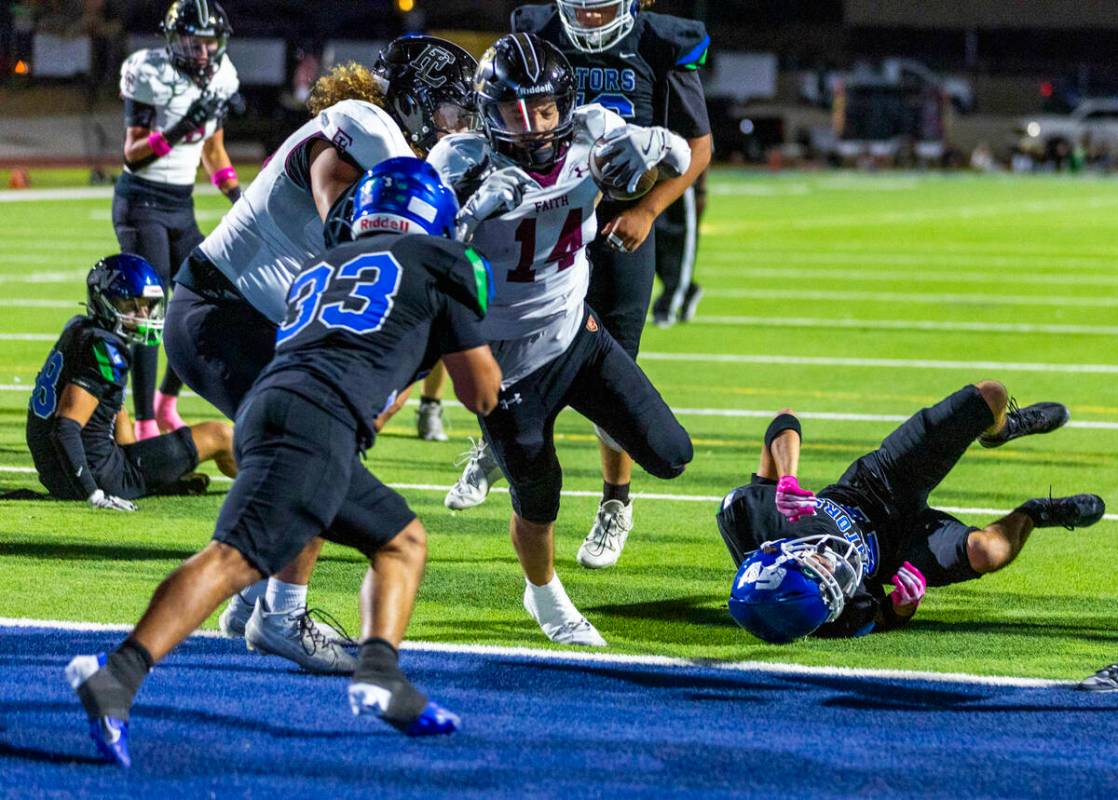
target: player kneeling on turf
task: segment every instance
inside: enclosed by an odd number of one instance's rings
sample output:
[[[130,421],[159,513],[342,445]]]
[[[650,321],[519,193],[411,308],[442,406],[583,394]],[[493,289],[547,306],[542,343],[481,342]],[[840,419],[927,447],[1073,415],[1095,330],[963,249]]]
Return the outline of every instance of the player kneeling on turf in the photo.
[[[123,403],[131,363],[129,344],[158,345],[162,339],[165,290],[157,271],[143,258],[127,253],[101,259],[87,276],[87,315],[70,319],[38,375],[28,408],[26,437],[41,483],[56,499],[87,500],[93,507],[123,511],[137,510],[132,500],[172,486],[205,460],[214,459],[223,473],[231,477],[236,474],[230,426],[211,421],[138,442]],[[208,481],[203,475],[182,485],[184,490],[203,491]]]
[[[285,320],[277,332],[277,356],[265,369],[237,413],[236,452],[241,471],[221,511],[212,543],[165,579],[133,633],[110,655],[76,657],[65,670],[91,721],[90,733],[104,756],[127,767],[127,724],[132,700],[147,672],[235,592],[284,567],[317,535],[356,548],[369,558],[371,568],[361,589],[362,643],[348,698],[354,714],[373,712],[411,737],[453,733],[460,721],[413,686],[397,665],[397,649],[409,621],[426,560],[426,532],[403,498],[367,472],[359,456],[375,441],[375,418],[441,356],[452,378],[458,398],[470,410],[485,416],[496,406],[501,373],[480,330],[493,288],[488,264],[468,246],[441,238],[453,235],[458,203],[430,166],[414,158],[394,158],[378,163],[357,188],[353,225],[356,240],[308,261],[289,290]]]
[[[1067,423],[1070,414],[1061,403],[1040,403],[1019,410],[998,381],[984,381],[964,388],[914,415],[883,441],[880,448],[856,460],[839,479],[816,495],[799,487],[796,476],[801,442],[799,420],[788,410],[776,416],[766,434],[759,467],[751,482],[727,494],[717,515],[718,527],[738,569],[729,600],[730,613],[738,623],[763,641],[782,644],[804,636],[855,636],[905,625],[914,615],[928,586],[941,586],[973,579],[1005,567],[1018,556],[1033,529],[1060,526],[1070,529],[1096,524],[1106,511],[1102,498],[1092,494],[1032,499],[982,528],[967,525],[946,512],[928,507],[928,496],[948,474],[976,438],[983,447],[998,447],[1017,437],[1051,432]]]

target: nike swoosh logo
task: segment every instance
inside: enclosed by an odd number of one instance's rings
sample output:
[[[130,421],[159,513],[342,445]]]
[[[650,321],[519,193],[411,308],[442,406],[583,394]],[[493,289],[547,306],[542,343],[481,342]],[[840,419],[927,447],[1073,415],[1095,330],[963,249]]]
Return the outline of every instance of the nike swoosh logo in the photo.
[[[630,53],[626,53],[622,52],[623,53],[619,53],[619,57],[624,58],[632,58],[636,57],[636,53],[634,52]]]

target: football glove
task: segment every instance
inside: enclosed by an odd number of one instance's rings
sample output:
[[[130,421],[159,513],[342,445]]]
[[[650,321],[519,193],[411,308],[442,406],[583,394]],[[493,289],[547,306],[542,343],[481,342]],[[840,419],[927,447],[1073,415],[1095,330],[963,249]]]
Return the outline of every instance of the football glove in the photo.
[[[460,240],[467,241],[479,225],[487,219],[512,211],[520,205],[525,191],[535,183],[531,177],[519,167],[509,166],[489,174],[462,207],[457,216],[458,236]]]
[[[628,193],[634,193],[641,177],[653,167],[659,165],[668,169],[669,174],[679,175],[686,171],[690,163],[690,149],[684,139],[662,127],[643,127],[630,124],[610,131],[604,136],[600,157],[606,162],[602,172],[603,179],[609,183],[618,186],[624,185]]]
[[[919,569],[906,560],[890,581],[895,588],[889,597],[895,610],[899,610],[901,606],[906,608],[905,614],[909,615],[913,614],[926,593],[926,580]],[[912,611],[906,611],[910,607]]]
[[[799,486],[796,476],[788,475],[783,477],[777,482],[775,501],[778,511],[791,522],[795,522],[804,517],[816,515],[814,493]]]
[[[228,99],[213,92],[205,91],[190,106],[179,121],[164,133],[164,137],[172,146],[194,131],[205,126],[208,121],[215,119],[220,119],[226,114]]]
[[[92,508],[118,511],[125,512],[133,512],[137,510],[137,506],[130,501],[116,496],[106,494],[103,490],[99,488],[94,493],[89,496],[88,501]]]

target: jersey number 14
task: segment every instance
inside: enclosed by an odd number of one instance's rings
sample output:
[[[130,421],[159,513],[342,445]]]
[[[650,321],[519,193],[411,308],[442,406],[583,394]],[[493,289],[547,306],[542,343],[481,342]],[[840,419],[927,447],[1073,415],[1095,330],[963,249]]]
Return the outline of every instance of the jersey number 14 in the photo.
[[[557,272],[573,267],[577,253],[583,248],[582,232],[583,216],[581,208],[574,208],[568,214],[563,224],[557,243],[545,260],[545,266],[557,265]],[[508,271],[507,278],[509,282],[529,283],[535,281],[536,271],[532,269],[536,259],[537,217],[531,216],[525,218],[516,229],[515,238],[521,245],[521,255],[516,268]],[[550,271],[542,269],[538,271]]]

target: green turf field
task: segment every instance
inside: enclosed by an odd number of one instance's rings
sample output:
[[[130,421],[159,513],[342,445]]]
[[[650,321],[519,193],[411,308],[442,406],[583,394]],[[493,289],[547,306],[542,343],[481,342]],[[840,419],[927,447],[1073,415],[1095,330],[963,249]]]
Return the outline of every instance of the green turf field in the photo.
[[[646,333],[641,363],[694,437],[696,458],[684,477],[669,483],[638,475],[634,490],[684,497],[636,500],[634,532],[618,568],[591,574],[573,560],[597,505],[594,497],[564,497],[556,541],[558,569],[572,597],[618,652],[1067,678],[1081,676],[1118,657],[1118,587],[1111,562],[1118,547],[1118,338],[1118,265],[1114,251],[1118,182],[1088,179],[828,174],[773,176],[720,171],[713,179],[696,275],[707,291],[695,323]],[[932,498],[937,505],[968,509],[1008,509],[1030,496],[1093,490],[1111,502],[1111,517],[1088,531],[1036,531],[1020,559],[1004,572],[956,588],[931,590],[915,623],[905,631],[844,642],[812,641],[786,647],[762,646],[734,626],[724,609],[733,569],[713,522],[717,497],[744,480],[755,465],[766,413],[790,405],[806,415],[801,483],[820,489],[896,425],[878,416],[905,415],[980,377],[1001,379],[1021,402],[1064,400],[1080,425],[993,451],[973,450]],[[0,502],[0,616],[134,622],[161,576],[207,541],[226,483],[205,499],[145,499],[134,516],[94,512],[79,503]],[[22,438],[28,391],[56,333],[83,297],[82,275],[95,258],[115,248],[107,198],[0,203],[0,488],[37,488]],[[520,607],[522,580],[507,537],[508,496],[495,493],[482,508],[454,515],[443,508],[440,491],[404,490],[430,531],[430,562],[410,636],[415,639],[544,647],[546,641]],[[414,440],[410,409],[396,419],[370,454],[369,466],[391,484],[448,486],[458,475],[452,462],[478,428],[470,416],[455,407],[451,443],[429,444]],[[312,604],[327,608],[353,629],[362,569],[356,554],[330,546],[312,584]],[[596,492],[600,487],[596,441],[587,421],[566,413],[557,426],[566,490]],[[211,228],[228,204],[208,195],[197,202],[202,229]],[[185,399],[183,414],[197,421],[214,413],[198,399]],[[870,419],[812,419],[811,413],[870,415]],[[985,523],[989,513],[963,513],[968,522]]]

